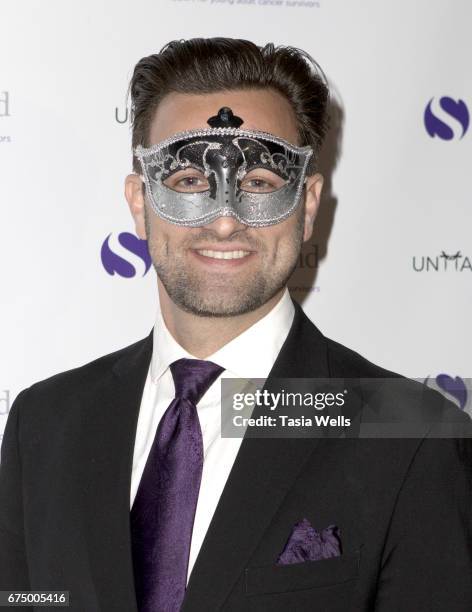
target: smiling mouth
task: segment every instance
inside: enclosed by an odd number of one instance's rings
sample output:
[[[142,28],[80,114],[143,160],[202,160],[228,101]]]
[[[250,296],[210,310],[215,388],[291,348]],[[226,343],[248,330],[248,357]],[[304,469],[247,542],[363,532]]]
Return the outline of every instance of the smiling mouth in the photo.
[[[252,251],[239,250],[229,251],[202,249],[201,249],[194,250],[199,254],[209,258],[216,259],[223,259],[227,260],[234,259],[241,259],[250,255]]]

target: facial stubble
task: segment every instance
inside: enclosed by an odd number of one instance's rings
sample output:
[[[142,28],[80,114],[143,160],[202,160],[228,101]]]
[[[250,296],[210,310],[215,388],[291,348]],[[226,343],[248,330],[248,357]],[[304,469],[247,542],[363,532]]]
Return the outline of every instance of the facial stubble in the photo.
[[[203,228],[198,236],[193,235],[187,244],[179,244],[178,250],[171,252],[169,248],[169,241],[163,240],[156,229],[156,236],[152,235],[150,213],[145,205],[145,226],[150,255],[157,274],[171,300],[184,311],[203,317],[231,317],[251,312],[262,306],[286,285],[297,264],[303,241],[305,206],[303,200],[294,213],[297,217],[296,222],[282,258],[276,253],[268,254],[266,244],[258,238],[245,236],[246,241],[250,247],[257,251],[257,257],[261,258],[263,264],[256,269],[251,268],[252,273],[241,277],[231,274],[198,274],[194,269],[189,267],[186,257],[187,250],[194,245],[203,244],[204,239],[217,247],[213,232]],[[235,235],[235,240],[240,240],[241,231]],[[225,245],[232,241],[225,239]]]

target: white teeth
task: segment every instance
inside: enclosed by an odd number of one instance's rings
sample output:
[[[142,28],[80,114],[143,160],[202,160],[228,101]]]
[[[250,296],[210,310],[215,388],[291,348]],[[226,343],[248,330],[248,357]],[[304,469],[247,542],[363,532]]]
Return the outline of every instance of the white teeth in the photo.
[[[198,253],[208,257],[219,259],[238,259],[246,256],[251,252],[242,250],[232,251],[216,251],[203,249],[201,250],[197,250]]]

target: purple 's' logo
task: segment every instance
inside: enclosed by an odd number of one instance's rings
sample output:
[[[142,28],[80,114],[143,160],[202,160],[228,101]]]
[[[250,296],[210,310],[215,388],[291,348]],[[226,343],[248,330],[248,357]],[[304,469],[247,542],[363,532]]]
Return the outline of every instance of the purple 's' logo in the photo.
[[[457,376],[454,378],[447,374],[442,373],[436,376],[435,379],[436,386],[445,394],[450,396],[455,399],[461,409],[463,410],[467,404],[468,394],[468,390],[465,382],[461,377]],[[425,384],[428,385],[429,375],[425,380]]]
[[[442,96],[437,103],[433,97],[426,107],[424,114],[424,122],[426,130],[431,137],[437,137],[443,140],[451,140],[458,136],[457,132],[460,125],[461,131],[459,138],[462,138],[468,130],[470,119],[468,108],[463,100],[456,100],[447,96]]]
[[[151,259],[148,250],[147,241],[139,239],[137,236],[128,232],[123,232],[117,235],[117,241],[112,239],[113,245],[110,247],[110,238],[113,234],[109,234],[103,243],[101,249],[101,259],[104,267],[108,274],[113,275],[117,274],[122,277],[131,278],[137,275],[137,271],[136,266],[129,260],[142,260],[144,269],[143,276],[147,273],[151,265]],[[138,261],[134,262],[138,265]]]

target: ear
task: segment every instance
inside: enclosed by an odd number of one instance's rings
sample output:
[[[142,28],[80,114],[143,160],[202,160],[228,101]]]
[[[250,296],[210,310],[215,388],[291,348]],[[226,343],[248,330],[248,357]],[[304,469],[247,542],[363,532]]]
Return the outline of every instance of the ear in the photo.
[[[306,242],[311,237],[313,230],[313,226],[320,202],[321,193],[324,180],[322,174],[317,173],[306,178],[305,191],[305,211],[304,232],[303,241]]]
[[[145,225],[145,214],[144,216],[145,200],[142,179],[136,174],[129,174],[125,180],[125,196],[135,223],[136,232],[140,239],[147,239]]]

